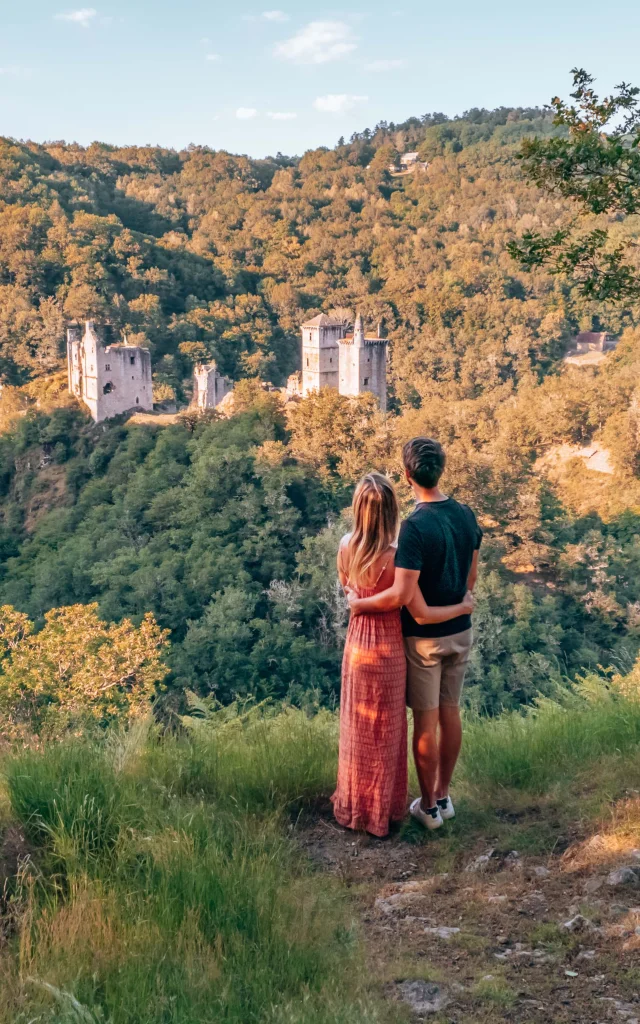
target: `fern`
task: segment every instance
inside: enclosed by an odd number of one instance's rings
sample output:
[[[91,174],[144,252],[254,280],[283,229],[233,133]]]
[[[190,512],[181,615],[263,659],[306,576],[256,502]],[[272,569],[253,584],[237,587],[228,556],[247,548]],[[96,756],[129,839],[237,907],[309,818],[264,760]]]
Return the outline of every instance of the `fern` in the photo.
[[[222,705],[213,695],[206,697],[201,697],[190,690],[185,690],[185,697],[187,705],[191,711],[190,715],[181,716],[180,721],[185,728],[192,730],[204,729],[208,731],[220,730],[233,725],[243,725],[248,722],[263,717],[267,709],[276,710],[276,706],[270,697],[256,704],[255,697],[237,698],[229,705]]]

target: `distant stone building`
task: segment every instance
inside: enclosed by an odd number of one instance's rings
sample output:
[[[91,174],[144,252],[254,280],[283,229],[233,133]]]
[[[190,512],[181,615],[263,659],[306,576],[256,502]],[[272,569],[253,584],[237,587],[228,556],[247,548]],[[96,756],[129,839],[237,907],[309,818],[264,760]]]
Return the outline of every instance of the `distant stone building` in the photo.
[[[594,332],[586,331],[578,334],[573,340],[573,345],[564,358],[565,364],[582,367],[600,365],[606,358],[608,353],[616,348],[618,344],[618,338],[606,332]]]
[[[131,346],[115,339],[113,325],[87,320],[84,327],[75,321],[67,326],[67,350],[69,391],[87,406],[95,423],[131,410],[153,410],[151,359],[149,350],[136,346]]]
[[[285,390],[285,393],[288,398],[297,398],[302,396],[302,371],[297,371],[289,376]]]
[[[406,169],[418,163],[418,152],[412,152],[404,154],[400,157],[400,163],[403,168]]]
[[[215,361],[208,364],[197,364],[194,373],[194,381],[193,404],[200,410],[217,407],[227,394],[233,390],[233,385],[231,381],[219,373]]]
[[[573,350],[575,354],[579,354],[587,352],[605,352],[615,349],[618,343],[618,339],[614,336],[606,332],[594,332],[586,331],[578,334],[573,342],[575,346]]]
[[[289,379],[287,386],[287,395],[300,394],[304,397],[324,387],[336,388],[342,395],[355,396],[369,391],[377,396],[382,410],[386,411],[387,401],[386,362],[388,341],[380,336],[381,330],[376,337],[366,337],[361,315],[357,316],[353,332],[349,333],[349,326],[345,321],[322,314],[302,325],[302,371],[301,378],[294,374]]]
[[[426,170],[428,166],[427,162],[420,161],[418,152],[403,153],[399,158],[399,168],[394,164],[390,165],[389,170],[396,173],[407,173],[413,170]]]

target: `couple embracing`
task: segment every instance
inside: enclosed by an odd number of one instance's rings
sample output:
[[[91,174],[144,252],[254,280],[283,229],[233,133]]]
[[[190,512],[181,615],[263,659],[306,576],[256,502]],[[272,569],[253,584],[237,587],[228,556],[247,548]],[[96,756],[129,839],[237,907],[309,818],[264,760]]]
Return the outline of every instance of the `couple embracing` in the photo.
[[[350,603],[351,615],[343,659],[338,780],[333,799],[335,819],[344,826],[382,837],[388,834],[390,823],[405,818],[407,799],[407,703],[414,715],[413,750],[421,794],[410,806],[410,814],[428,829],[436,829],[456,814],[448,791],[462,742],[460,698],[472,642],[471,615],[482,532],[471,509],[440,492],[438,484],[445,466],[445,452],[436,440],[416,437],[402,448],[405,474],[416,498],[416,509],[401,525],[398,537],[399,507],[391,481],[377,473],[368,474],[357,486],[353,501],[353,531],[342,539],[338,555],[338,575]]]

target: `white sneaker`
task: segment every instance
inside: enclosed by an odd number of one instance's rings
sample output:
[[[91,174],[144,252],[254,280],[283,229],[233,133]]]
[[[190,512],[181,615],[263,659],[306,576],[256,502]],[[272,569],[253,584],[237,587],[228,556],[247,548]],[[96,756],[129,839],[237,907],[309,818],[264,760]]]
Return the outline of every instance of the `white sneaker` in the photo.
[[[441,827],[443,823],[443,819],[437,805],[425,811],[421,805],[421,798],[417,797],[410,805],[410,814],[426,828],[429,830],[435,830]]]
[[[455,816],[455,810],[449,795],[447,797],[437,800],[436,805],[440,812],[442,819],[445,820],[453,819]]]

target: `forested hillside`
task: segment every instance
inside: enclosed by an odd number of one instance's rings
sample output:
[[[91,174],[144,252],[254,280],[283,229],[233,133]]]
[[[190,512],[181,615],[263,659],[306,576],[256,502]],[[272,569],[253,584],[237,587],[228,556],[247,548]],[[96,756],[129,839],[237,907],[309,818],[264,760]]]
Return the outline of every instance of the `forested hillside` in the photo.
[[[259,161],[194,147],[186,152],[2,141],[0,165],[0,368],[4,381],[0,466],[2,494],[0,602],[27,613],[39,627],[48,608],[97,601],[103,618],[140,620],[150,610],[171,635],[167,702],[176,704],[184,686],[228,700],[236,693],[331,701],[336,699],[345,609],[335,584],[334,556],[353,482],[372,465],[398,476],[401,441],[420,431],[440,437],[450,455],[445,487],[478,508],[486,533],[469,699],[490,711],[528,701],[597,665],[628,669],[636,656],[640,631],[638,515],[640,338],[633,309],[595,307],[561,277],[520,272],[504,247],[527,228],[548,229],[571,221],[569,202],[551,199],[524,181],[516,154],[522,136],[557,132],[541,110],[472,111],[453,122],[438,114],[362,133],[334,149]],[[152,351],[156,382],[185,400],[193,361],[210,356],[234,379],[262,377],[281,384],[298,365],[299,324],[307,315],[338,308],[362,311],[372,324],[383,319],[390,340],[392,415],[384,419],[367,396],[354,403],[330,392],[287,407],[249,378],[236,388],[236,415],[229,420],[187,418],[169,427],[120,422],[94,427],[82,410],[58,394],[65,318],[106,315]],[[595,437],[609,447],[616,473],[606,479],[573,462],[553,481],[541,469],[540,458],[560,444],[586,443]],[[560,360],[576,330],[594,328],[624,335],[620,345],[600,368],[565,368]],[[429,163],[427,171],[398,176],[389,169],[411,148]],[[634,235],[637,217],[611,223],[611,231]]]
[[[224,372],[235,378],[256,372],[279,383],[296,367],[298,327],[303,318],[324,307],[359,307],[374,323],[383,318],[392,341],[395,388],[400,402],[444,388],[462,398],[528,371],[546,369],[574,328],[598,326],[602,310],[588,307],[572,289],[547,276],[520,274],[505,252],[505,243],[526,228],[557,225],[567,218],[568,204],[551,201],[521,179],[515,150],[522,136],[557,131],[540,111],[472,111],[456,122],[434,115],[399,126],[379,126],[332,150],[309,151],[299,161],[280,158],[258,161],[195,147],[180,153],[150,148],[119,149],[96,143],[87,149],[60,143],[39,145],[3,139],[0,150],[0,372],[10,384],[50,370],[60,357],[63,318],[109,315],[134,341],[150,344],[158,377],[179,389],[195,357],[215,356]],[[429,163],[428,174],[394,177],[388,169],[405,149],[416,147]],[[607,318],[606,328],[615,330],[630,317],[623,312]]]

